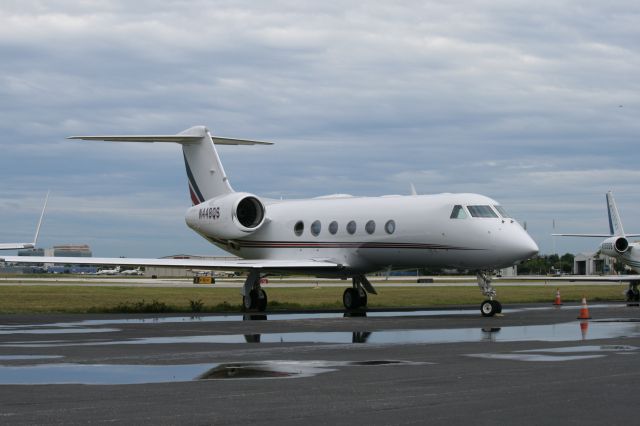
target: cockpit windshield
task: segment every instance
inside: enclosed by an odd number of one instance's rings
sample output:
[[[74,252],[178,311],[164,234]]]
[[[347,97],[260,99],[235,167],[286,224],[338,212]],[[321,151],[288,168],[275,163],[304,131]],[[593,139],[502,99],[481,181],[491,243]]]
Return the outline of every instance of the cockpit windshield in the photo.
[[[467,215],[464,209],[461,205],[455,205],[450,216],[451,219],[463,219],[467,218]]]
[[[472,217],[485,218],[498,218],[498,216],[495,212],[490,206],[486,205],[480,205],[476,206],[467,206],[467,208]]]
[[[495,205],[493,206],[503,218],[511,218],[511,217],[502,206],[498,205]]]

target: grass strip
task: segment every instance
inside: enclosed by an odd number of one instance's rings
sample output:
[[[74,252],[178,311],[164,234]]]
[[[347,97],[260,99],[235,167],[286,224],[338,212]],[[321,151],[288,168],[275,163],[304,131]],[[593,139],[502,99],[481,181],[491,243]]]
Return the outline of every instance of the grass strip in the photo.
[[[241,310],[241,297],[237,288],[165,288],[119,286],[99,287],[65,286],[17,286],[0,286],[0,313],[92,313],[237,312]],[[369,295],[369,308],[430,307],[453,305],[478,305],[484,298],[476,287],[386,287],[379,289],[379,295]],[[498,288],[498,298],[503,304],[520,303],[553,303],[556,287],[560,288],[563,302],[579,302],[584,295],[589,302],[622,301],[627,286],[622,284],[589,286],[510,286]],[[321,286],[317,288],[266,288],[269,300],[268,310],[298,310],[341,309],[343,288]]]

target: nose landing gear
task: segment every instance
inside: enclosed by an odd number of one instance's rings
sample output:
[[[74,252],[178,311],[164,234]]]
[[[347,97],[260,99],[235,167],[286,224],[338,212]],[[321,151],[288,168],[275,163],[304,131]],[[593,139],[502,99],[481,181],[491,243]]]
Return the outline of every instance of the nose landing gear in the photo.
[[[479,271],[477,274],[478,285],[485,296],[490,298],[482,302],[480,309],[482,316],[487,317],[493,316],[502,312],[502,306],[500,302],[493,299],[496,295],[496,291],[491,284],[492,279],[492,275],[491,271]]]

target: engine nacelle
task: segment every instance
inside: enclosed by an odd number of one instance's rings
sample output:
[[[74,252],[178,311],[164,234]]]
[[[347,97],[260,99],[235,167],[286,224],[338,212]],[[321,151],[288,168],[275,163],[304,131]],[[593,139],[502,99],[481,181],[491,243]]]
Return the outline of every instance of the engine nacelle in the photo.
[[[615,256],[626,252],[629,248],[629,242],[625,237],[619,236],[607,238],[601,245],[600,248],[601,253],[610,256]]]
[[[245,237],[258,230],[265,223],[265,206],[255,195],[247,193],[232,193],[223,196],[217,197],[190,208],[187,212],[185,220],[188,226],[197,232],[216,239],[229,240]]]

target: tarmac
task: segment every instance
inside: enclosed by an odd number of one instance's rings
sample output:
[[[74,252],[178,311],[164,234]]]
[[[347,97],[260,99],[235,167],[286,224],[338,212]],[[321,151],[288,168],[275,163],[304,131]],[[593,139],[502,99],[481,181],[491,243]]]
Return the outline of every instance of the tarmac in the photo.
[[[637,365],[640,354],[640,307],[623,304],[589,305],[591,320],[577,320],[580,305],[553,306],[545,305],[505,305],[502,317],[482,318],[477,306],[443,310],[372,311],[350,315],[340,312],[247,314],[187,316],[172,315],[0,315],[0,423],[11,424],[270,424],[456,424],[493,425],[500,423],[526,425],[636,423],[635,397],[640,377]]]

